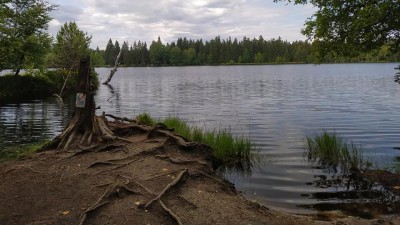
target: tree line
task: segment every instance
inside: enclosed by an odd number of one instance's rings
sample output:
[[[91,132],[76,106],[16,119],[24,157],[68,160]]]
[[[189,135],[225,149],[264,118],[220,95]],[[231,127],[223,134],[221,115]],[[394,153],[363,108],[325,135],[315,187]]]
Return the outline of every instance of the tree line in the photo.
[[[400,59],[398,48],[400,38],[396,39],[399,26],[395,17],[388,18],[383,16],[390,24],[382,24],[382,32],[369,31],[369,20],[362,24],[356,23],[357,29],[371,36],[377,35],[377,38],[368,41],[359,36],[355,37],[348,35],[339,40],[323,41],[335,32],[330,30],[330,25],[324,25],[322,30],[328,29],[325,36],[319,37],[320,33],[316,32],[315,24],[310,22],[303,32],[313,41],[299,41],[289,42],[278,37],[267,40],[261,36],[252,38],[244,37],[240,39],[230,37],[223,39],[219,36],[209,40],[180,38],[170,43],[163,43],[160,38],[152,41],[149,45],[142,41],[135,41],[131,46],[126,40],[121,44],[117,41],[108,40],[105,50],[95,49],[90,49],[91,36],[80,30],[75,22],[68,22],[63,25],[54,39],[46,31],[50,18],[49,13],[57,7],[42,0],[29,0],[23,1],[8,0],[0,2],[0,69],[12,69],[17,76],[21,69],[56,67],[68,70],[75,70],[79,60],[78,59],[90,53],[92,66],[113,66],[117,55],[121,50],[120,66],[160,66],[242,64],[285,63],[315,63],[326,62],[331,63],[354,62],[392,62]],[[331,6],[337,8],[337,21],[346,24],[353,24],[350,18],[344,19],[340,15],[340,4]],[[386,10],[398,8],[396,4],[382,2],[378,6]],[[353,10],[364,10],[357,5],[348,5]],[[378,33],[384,33],[386,38],[382,38]],[[301,3],[307,1],[297,0],[295,2]],[[350,43],[351,36],[354,43]],[[365,41],[359,43],[354,41]]]
[[[397,61],[400,57],[398,53],[391,52],[389,46],[386,44],[379,48],[365,53],[361,53],[355,56],[343,56],[333,52],[326,54],[322,60],[315,50],[315,44],[307,41],[298,41],[290,42],[283,40],[279,37],[266,40],[261,36],[252,39],[245,37],[241,40],[229,38],[223,39],[218,36],[213,39],[204,42],[202,39],[195,40],[184,37],[170,43],[163,44],[160,37],[148,47],[146,42],[139,41],[130,46],[126,40],[121,44],[117,41],[113,42],[110,38],[107,44],[105,50],[92,50],[92,57],[96,66],[113,65],[117,54],[122,51],[120,60],[120,64],[124,66],[169,66],[192,65],[209,65],[232,64],[253,64],[276,63],[318,63],[322,61],[328,63],[359,62],[388,62]]]

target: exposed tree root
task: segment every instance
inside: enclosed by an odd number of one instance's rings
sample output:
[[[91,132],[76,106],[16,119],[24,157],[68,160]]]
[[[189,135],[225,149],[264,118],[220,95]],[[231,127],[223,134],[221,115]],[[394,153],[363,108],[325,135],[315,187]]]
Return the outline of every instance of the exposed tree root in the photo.
[[[18,169],[21,168],[28,169],[33,172],[36,173],[40,173],[32,168],[32,167],[24,165],[20,165],[18,166],[17,166],[6,171],[5,170],[5,174]]]
[[[137,194],[141,195],[141,193],[135,191],[128,187],[127,184],[122,184],[114,183],[110,185],[109,185],[103,194],[99,197],[97,201],[84,212],[82,213],[80,218],[79,225],[83,225],[90,214],[93,213],[100,208],[105,205],[109,203],[111,199],[110,199],[112,195],[116,194],[119,197],[121,197],[121,192],[123,191],[127,192],[131,194]]]
[[[147,203],[144,208],[146,209],[147,208],[154,202],[160,199],[167,191],[173,187],[183,179],[184,175],[188,175],[188,169],[184,169],[178,176],[161,191],[159,195]]]
[[[148,137],[151,138],[154,133],[164,136],[168,138],[166,142],[167,144],[169,140],[176,144],[180,147],[184,149],[189,149],[194,147],[197,146],[197,143],[188,141],[187,139],[183,137],[176,134],[172,133],[169,131],[155,129],[155,131],[153,131],[153,133],[149,133]]]
[[[77,152],[76,152],[72,155],[68,157],[68,158],[82,154],[93,152],[100,152],[105,151],[122,148],[126,148],[126,146],[125,144],[117,143],[111,143],[109,144],[101,145],[97,145],[86,148],[83,149]],[[124,151],[125,153],[125,150]]]
[[[117,175],[123,178],[127,179],[133,182],[137,185],[143,189],[148,193],[152,195],[155,195],[155,193],[140,183],[134,179],[134,178],[123,175]]]
[[[177,170],[173,170],[169,172],[164,172],[160,174],[155,175],[151,177],[144,179],[144,181],[147,181],[157,178],[171,174],[178,172],[176,171],[181,171],[181,169]]]
[[[121,117],[115,116],[111,114],[105,114],[106,117],[109,117],[117,121],[119,121],[124,122],[124,121],[132,123],[137,123],[137,121],[135,119],[131,120],[133,119],[129,119],[126,117]]]
[[[168,160],[168,161],[173,163],[176,164],[180,164],[184,165],[193,163],[197,163],[203,165],[209,165],[206,163],[201,161],[195,160],[186,160],[178,158],[173,158],[166,155],[155,155],[155,157]]]
[[[176,221],[178,225],[183,225],[181,221],[177,215],[172,212],[173,211],[168,208],[167,207],[162,201],[163,200],[159,199],[159,202],[163,209]]]
[[[198,173],[202,175],[212,179],[225,186],[226,184],[226,183],[219,179],[215,177],[201,171],[198,171]]]

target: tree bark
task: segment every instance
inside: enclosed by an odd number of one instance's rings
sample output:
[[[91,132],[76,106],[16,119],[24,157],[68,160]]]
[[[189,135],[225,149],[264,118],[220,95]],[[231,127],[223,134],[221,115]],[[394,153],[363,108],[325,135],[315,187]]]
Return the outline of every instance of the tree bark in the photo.
[[[121,55],[122,51],[119,51],[119,52],[116,58],[114,67],[111,71],[109,76],[105,82],[102,83],[105,84],[109,84],[109,83],[116,72],[117,70],[117,68],[119,64],[119,59]]]
[[[114,140],[116,138],[112,131],[108,127],[104,114],[101,116],[95,116],[95,109],[94,94],[91,86],[90,67],[90,59],[88,56],[86,59],[82,59],[80,63],[77,88],[76,105],[73,115],[68,125],[60,135],[54,139],[50,147],[57,146],[57,149],[66,149],[76,147],[90,145],[95,142],[100,141]]]

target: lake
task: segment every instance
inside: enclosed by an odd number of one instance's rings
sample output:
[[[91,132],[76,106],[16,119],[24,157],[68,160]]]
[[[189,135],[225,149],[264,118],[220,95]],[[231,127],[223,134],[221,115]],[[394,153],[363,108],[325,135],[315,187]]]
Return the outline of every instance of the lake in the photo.
[[[394,69],[398,64],[386,63],[384,64],[348,64],[229,66],[169,67],[119,68],[109,86],[102,85],[96,95],[95,100],[101,111],[118,116],[132,117],[143,112],[149,112],[154,118],[162,118],[169,115],[178,116],[191,124],[207,129],[230,129],[235,135],[248,136],[257,146],[260,159],[259,168],[252,171],[251,175],[241,176],[234,172],[224,174],[248,198],[273,208],[282,208],[288,211],[299,213],[306,212],[316,203],[335,203],[349,199],[327,198],[319,198],[318,193],[332,193],[345,190],[342,186],[328,185],[318,185],[318,178],[332,176],[326,172],[312,166],[304,158],[303,140],[307,136],[319,134],[323,131],[335,132],[362,147],[364,155],[376,164],[388,166],[400,152],[394,148],[400,146],[400,85],[393,81]],[[52,138],[61,132],[68,121],[72,109],[67,105],[62,110],[54,98],[0,106],[0,141],[6,145],[19,144]],[[101,80],[105,80],[110,72],[110,68],[96,68]]]

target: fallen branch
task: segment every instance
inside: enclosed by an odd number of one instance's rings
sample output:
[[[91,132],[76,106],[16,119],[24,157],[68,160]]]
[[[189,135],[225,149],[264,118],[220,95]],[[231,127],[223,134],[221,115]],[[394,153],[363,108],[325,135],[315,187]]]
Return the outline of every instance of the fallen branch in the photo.
[[[183,176],[188,174],[188,169],[184,169],[178,176],[161,191],[159,195],[147,203],[144,208],[146,209],[147,208],[154,202],[158,200],[170,189],[174,186],[181,181],[181,180]]]

